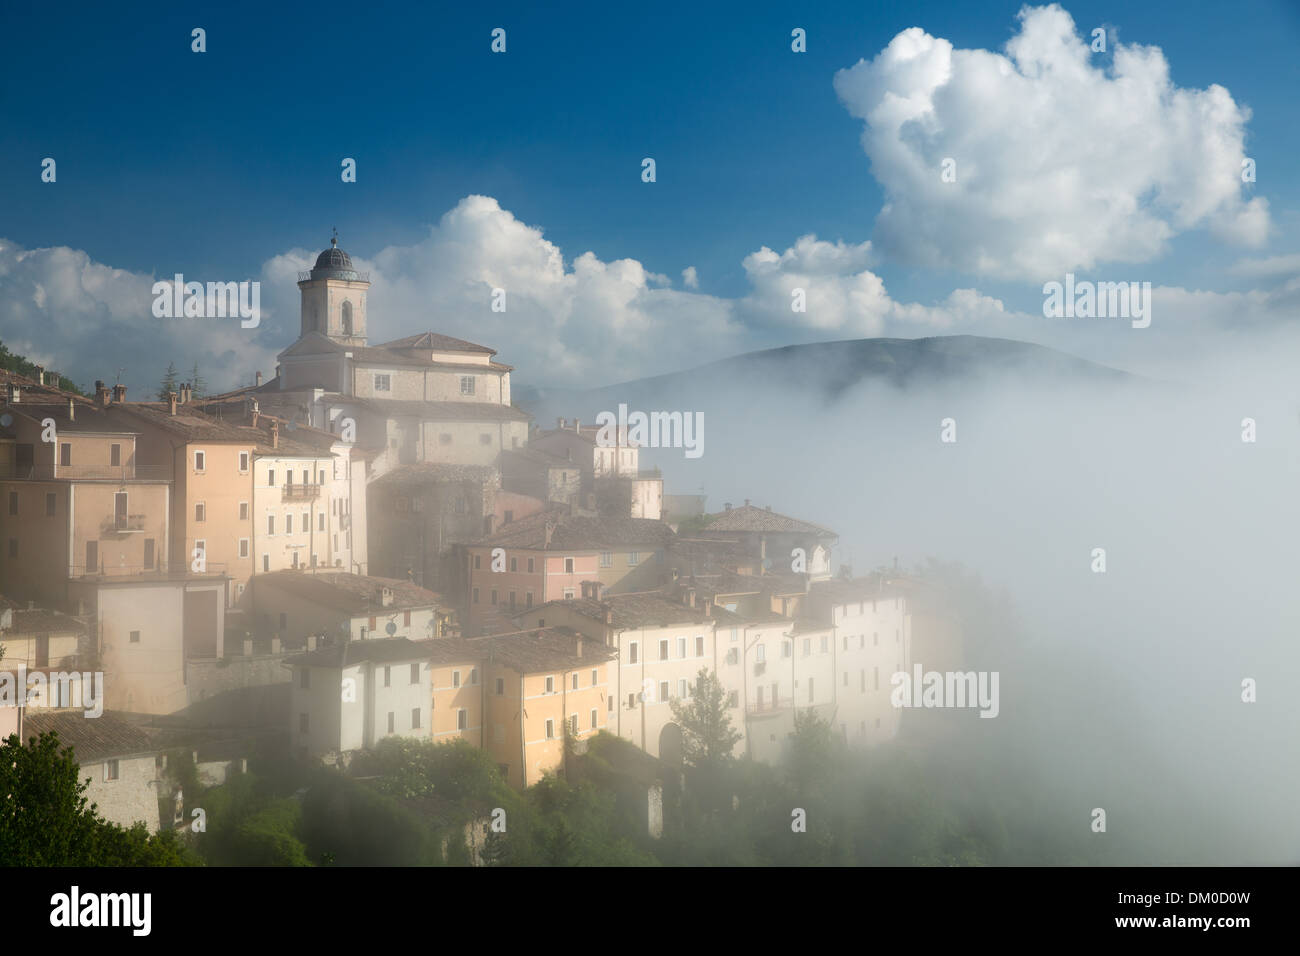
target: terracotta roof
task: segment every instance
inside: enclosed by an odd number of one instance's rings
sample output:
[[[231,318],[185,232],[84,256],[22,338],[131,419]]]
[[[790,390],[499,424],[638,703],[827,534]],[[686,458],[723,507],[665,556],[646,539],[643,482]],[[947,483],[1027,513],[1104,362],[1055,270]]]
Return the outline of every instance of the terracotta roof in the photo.
[[[134,420],[145,422],[182,437],[189,441],[224,442],[254,445],[261,443],[261,433],[251,428],[226,424],[206,414],[193,404],[178,405],[176,416],[170,415],[168,403],[156,402],[128,402],[109,406],[107,412],[110,419],[115,418],[124,423]]]
[[[559,509],[549,509],[505,524],[495,532],[476,541],[476,545],[536,550],[603,550],[633,548],[666,549],[674,538],[670,527],[661,521],[617,516],[588,516],[570,515]]]
[[[835,604],[865,602],[873,599],[892,598],[904,592],[903,582],[875,573],[866,576],[855,578],[838,578],[824,581],[814,582],[810,585],[809,596],[821,600],[828,600]]]
[[[497,470],[490,466],[424,462],[398,465],[374,481],[373,485],[421,486],[449,482],[471,481],[476,482],[490,481],[498,476]]]
[[[431,641],[413,641],[403,638],[386,638],[382,639],[342,641],[327,645],[316,650],[286,658],[285,663],[290,665],[329,668],[342,668],[364,663],[385,664],[421,661],[429,659]]]
[[[103,410],[91,403],[77,403],[75,407],[75,418],[68,418],[68,401],[55,403],[31,403],[23,401],[16,405],[4,405],[5,411],[21,415],[37,423],[46,418],[53,418],[57,430],[66,434],[95,433],[138,434],[139,429],[105,414]]]
[[[824,527],[777,513],[764,508],[747,505],[719,513],[703,528],[705,532],[731,531],[740,532],[760,532],[812,534],[837,537],[836,533]]]
[[[42,609],[22,610],[14,609],[12,613],[13,626],[4,632],[5,637],[23,634],[45,634],[71,631],[80,634],[86,633],[86,626],[82,621],[75,617],[50,610]]]
[[[308,600],[356,616],[390,614],[395,611],[439,606],[442,602],[440,595],[406,580],[359,575],[338,571],[281,570],[258,575],[253,585],[255,589],[263,585],[274,586]],[[382,605],[382,590],[385,586],[392,591],[393,599],[389,606]]]
[[[525,674],[551,671],[580,669],[610,660],[617,656],[615,650],[598,641],[583,638],[576,632],[566,627],[546,627],[476,639],[487,648],[490,660]]]
[[[608,610],[612,615],[612,626],[621,630],[686,623],[699,624],[710,620],[702,607],[694,608],[669,600],[659,592],[640,592],[628,594],[607,595],[601,600],[582,598],[554,601],[538,606],[544,608],[553,606],[570,610],[598,621],[604,621]],[[520,618],[534,615],[540,608],[534,607],[515,617]]]
[[[160,749],[152,743],[148,735],[137,727],[108,713],[93,718],[87,717],[79,711],[27,710],[23,722],[23,737],[30,738],[48,732],[57,732],[61,745],[73,747],[76,760],[80,766],[105,760],[157,753]]]

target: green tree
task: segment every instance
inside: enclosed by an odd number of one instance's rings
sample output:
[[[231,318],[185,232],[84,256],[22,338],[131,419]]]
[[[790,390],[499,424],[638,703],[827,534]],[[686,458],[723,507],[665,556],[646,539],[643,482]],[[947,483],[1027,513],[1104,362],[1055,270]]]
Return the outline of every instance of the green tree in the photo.
[[[732,727],[726,701],[727,693],[717,676],[704,667],[698,673],[693,695],[688,704],[673,698],[670,705],[675,722],[682,728],[683,757],[691,765],[697,767],[717,767],[730,762],[735,745],[742,739],[742,734]]]
[[[80,779],[80,770],[71,747],[61,747],[58,735],[53,732],[30,738],[25,745],[15,733],[0,745],[0,836],[0,866],[145,866],[190,865],[197,863],[195,855],[169,832],[151,837],[143,823],[126,829],[104,820],[84,795],[89,781]]]
[[[197,398],[201,397],[205,394],[207,385],[206,380],[201,376],[198,362],[195,360],[191,374],[190,384],[193,398]]]
[[[169,362],[168,367],[160,385],[157,397],[158,401],[166,402],[170,393],[178,391],[178,373],[173,362]]]

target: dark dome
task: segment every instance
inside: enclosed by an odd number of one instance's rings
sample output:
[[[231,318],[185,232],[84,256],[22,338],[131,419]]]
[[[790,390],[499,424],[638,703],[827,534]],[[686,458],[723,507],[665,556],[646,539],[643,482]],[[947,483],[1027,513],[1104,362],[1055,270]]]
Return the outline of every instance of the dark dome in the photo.
[[[335,278],[356,280],[357,276],[350,257],[344,250],[337,248],[337,238],[332,238],[331,247],[321,252],[311,272],[312,279],[329,278]]]

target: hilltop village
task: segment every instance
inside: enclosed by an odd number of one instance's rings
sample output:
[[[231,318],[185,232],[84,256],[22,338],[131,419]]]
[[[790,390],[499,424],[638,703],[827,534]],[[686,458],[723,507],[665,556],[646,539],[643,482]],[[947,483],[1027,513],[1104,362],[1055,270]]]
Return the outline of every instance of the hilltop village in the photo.
[[[564,770],[565,757],[603,732],[621,738],[655,760],[680,761],[681,733],[670,703],[691,700],[702,669],[721,682],[739,756],[779,763],[798,711],[814,710],[850,745],[873,746],[899,733],[901,711],[890,704],[890,677],[918,661],[960,663],[958,629],[924,581],[896,571],[832,574],[835,530],[746,501],[706,512],[704,496],[672,494],[626,431],[563,418],[544,428],[511,402],[511,369],[492,348],[431,332],[374,345],[368,337],[367,277],[334,242],[301,277],[301,334],[279,356],[275,375],[225,394],[197,397],[186,384],[157,400],[98,383],[92,398],[61,390],[57,374],[0,372],[0,646],[12,701],[0,708],[0,738],[57,729],[91,779],[90,796],[110,820],[165,828],[157,799],[163,741],[186,741],[205,779],[220,779],[248,757],[234,741],[274,740],[295,760],[341,766],[387,737],[466,742],[488,753],[508,784],[523,789]]]

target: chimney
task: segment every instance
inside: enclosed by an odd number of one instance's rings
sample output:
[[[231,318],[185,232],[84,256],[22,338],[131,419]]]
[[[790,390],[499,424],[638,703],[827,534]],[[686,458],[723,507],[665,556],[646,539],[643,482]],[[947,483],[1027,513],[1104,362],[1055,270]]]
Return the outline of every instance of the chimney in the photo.
[[[6,397],[8,404],[16,404],[20,403],[21,397],[21,389],[19,385],[14,382],[7,383]]]
[[[112,388],[112,400],[114,404],[119,404],[124,403],[127,389],[125,385],[117,384]]]
[[[45,377],[45,371],[43,366],[37,365],[36,367],[36,376],[38,384],[42,386],[46,384]]]
[[[557,417],[557,428],[562,431],[565,428],[566,420],[562,417]]]
[[[68,416],[70,421],[75,421],[75,410],[76,404],[74,399],[70,398],[68,400]]]
[[[766,511],[771,513],[772,509],[772,508],[770,504],[766,506]]]
[[[102,408],[106,407],[110,402],[110,393],[108,388],[103,381],[97,380],[95,383],[95,396],[96,404]]]
[[[583,655],[583,641],[580,635],[576,640],[576,657],[581,658]]]
[[[696,591],[693,587],[687,589],[686,595],[687,597],[687,605],[693,609],[696,605]]]
[[[732,505],[729,501],[724,504],[724,510],[729,512],[732,508]]]
[[[279,419],[272,419],[271,424],[271,447],[274,449],[278,449],[279,437]]]
[[[612,626],[613,622],[613,612],[612,607],[606,606],[604,614],[605,625]]]
[[[707,619],[712,617],[713,604],[712,600],[706,598],[703,602],[703,606],[704,614]]]
[[[574,428],[575,432],[580,431],[580,420],[574,418]]]
[[[178,395],[176,391],[168,391],[168,397],[169,415],[173,417],[177,414]]]
[[[259,370],[255,372],[255,386],[260,387],[263,382],[263,377],[262,372]]]

